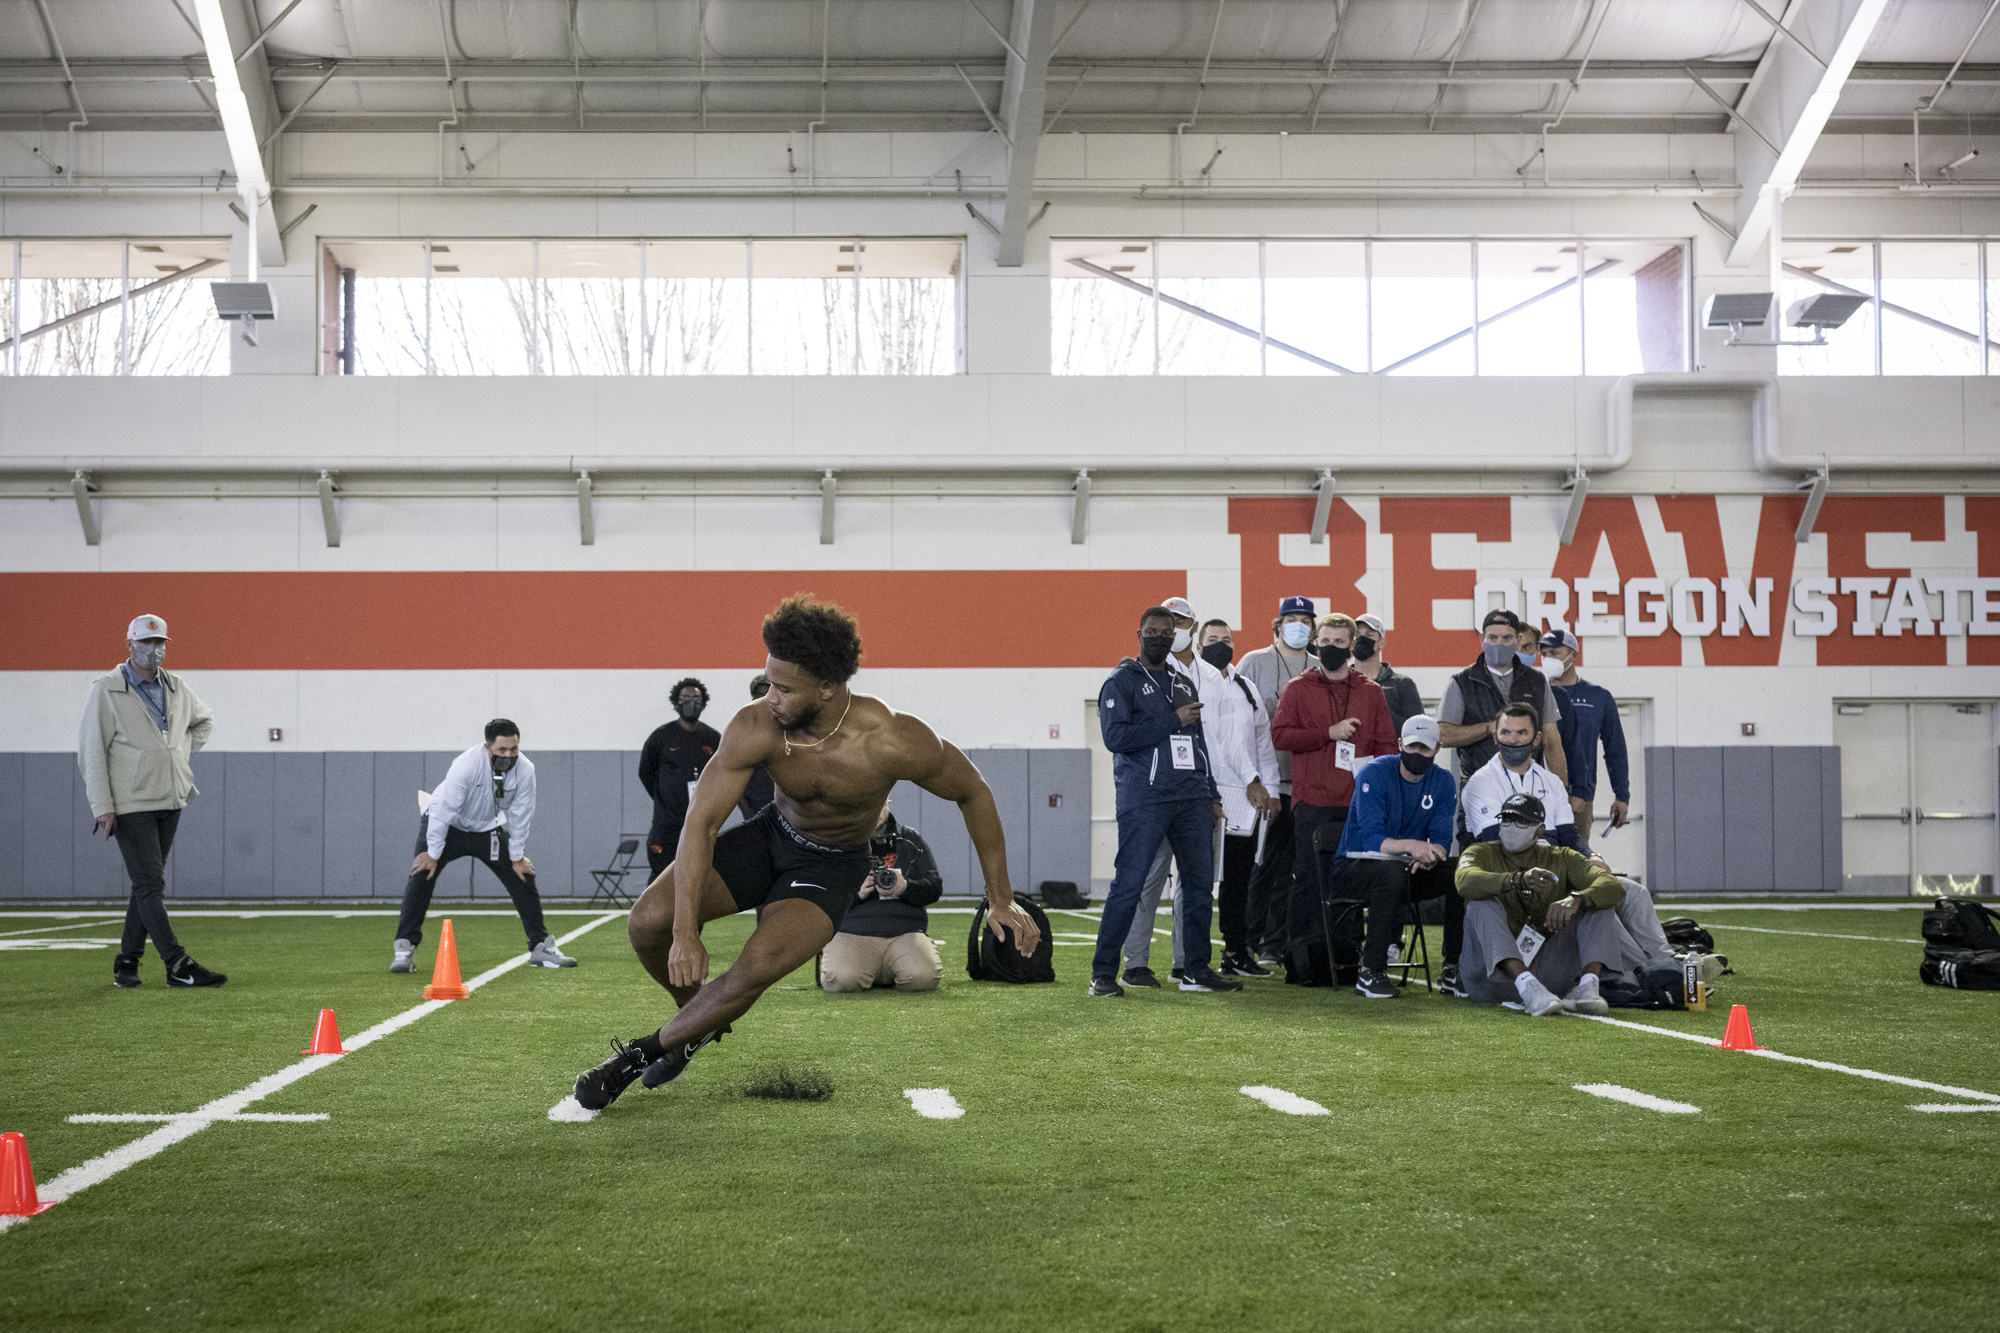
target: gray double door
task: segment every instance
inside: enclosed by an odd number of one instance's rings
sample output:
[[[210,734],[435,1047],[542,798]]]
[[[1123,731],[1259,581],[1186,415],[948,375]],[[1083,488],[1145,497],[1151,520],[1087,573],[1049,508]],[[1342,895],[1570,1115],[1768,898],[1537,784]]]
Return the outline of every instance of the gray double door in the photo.
[[[1992,701],[1863,701],[1836,702],[1833,738],[1841,748],[1843,848],[1848,890],[1896,895],[1991,894],[2000,860],[2000,821],[1995,787],[2000,784],[2000,752],[1996,752],[1995,706]]]

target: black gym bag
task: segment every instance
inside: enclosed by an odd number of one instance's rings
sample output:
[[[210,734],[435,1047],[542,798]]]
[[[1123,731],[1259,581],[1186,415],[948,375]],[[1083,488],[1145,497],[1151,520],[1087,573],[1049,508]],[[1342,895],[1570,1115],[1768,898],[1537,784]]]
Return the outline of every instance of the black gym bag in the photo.
[[[1920,980],[1926,985],[1969,990],[2000,990],[2000,931],[1994,927],[2000,916],[1980,904],[1963,899],[1943,898],[1924,913],[1921,932],[1927,944],[1919,970]]]
[[[1692,917],[1675,917],[1661,920],[1660,925],[1669,944],[1677,954],[1692,948],[1710,954],[1715,952],[1713,936]]]
[[[1630,975],[1605,973],[1601,983],[1601,994],[1611,1008],[1666,1010],[1686,1010],[1687,1004],[1684,972],[1678,967],[1664,968],[1643,968]]]
[[[1056,979],[1052,964],[1053,944],[1048,918],[1038,904],[1018,897],[1016,901],[1041,930],[1041,940],[1032,956],[1024,956],[1017,947],[1013,933],[1009,932],[1004,942],[985,928],[987,905],[983,903],[975,910],[968,942],[967,972],[970,979],[1003,982],[1012,984],[1053,983]]]
[[[1060,881],[1042,881],[1038,887],[1038,896],[1042,905],[1050,909],[1084,910],[1089,907],[1089,898],[1080,891],[1076,883]]]

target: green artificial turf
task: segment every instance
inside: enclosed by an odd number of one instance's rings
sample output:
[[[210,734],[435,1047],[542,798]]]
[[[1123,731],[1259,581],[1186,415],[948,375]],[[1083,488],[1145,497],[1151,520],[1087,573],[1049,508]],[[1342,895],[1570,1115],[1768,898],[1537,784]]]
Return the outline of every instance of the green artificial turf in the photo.
[[[976,985],[963,977],[965,915],[937,915],[948,970],[939,994],[826,996],[795,974],[665,1092],[632,1091],[591,1124],[548,1120],[577,1071],[670,1013],[613,920],[570,945],[578,970],[519,970],[257,1103],[253,1111],[329,1113],[323,1124],[219,1123],[0,1235],[0,1328],[31,1330],[118,1328],[524,1330],[589,1328],[927,1330],[1895,1328],[1992,1326],[2000,1114],[1919,1114],[1906,1108],[1951,1097],[1566,1018],[1540,1019],[1411,992],[1393,1003],[1260,981],[1238,996],[1136,991],[1119,1000],[1086,1000],[1087,947],[1059,947],[1056,986]],[[178,919],[194,955],[232,978],[221,991],[169,992],[151,955],[138,992],[109,986],[110,949],[0,952],[0,1128],[25,1132],[40,1179],[141,1137],[151,1125],[65,1123],[74,1112],[185,1112],[295,1063],[323,1006],[349,1035],[418,1004],[437,934],[421,950],[423,976],[388,976],[389,916]],[[1761,1044],[1788,1053],[2000,1094],[2000,995],[1934,991],[1916,977],[1913,912],[1726,912],[1703,917],[1737,969],[1716,998],[1748,1005]],[[523,948],[515,919],[453,913],[468,979]],[[827,1075],[836,1091],[823,1102],[751,1099],[743,1091],[778,1067]],[[1601,1081],[1702,1107],[1700,1115],[1663,1115],[1572,1090]],[[1271,1085],[1325,1105],[1325,1117],[1284,1116],[1241,1094],[1243,1085]],[[1709,1013],[1614,1015],[1720,1039],[1721,1008]],[[966,1112],[954,1121],[918,1117],[902,1093],[947,1087]],[[718,970],[741,944],[750,920],[732,917],[707,931]],[[1745,927],[1872,936],[1850,941],[1748,932]],[[114,938],[116,926],[52,932],[50,938]],[[1090,932],[1092,921],[1058,914],[1056,930]],[[0,932],[43,924],[0,915]],[[593,918],[552,916],[559,934]]]

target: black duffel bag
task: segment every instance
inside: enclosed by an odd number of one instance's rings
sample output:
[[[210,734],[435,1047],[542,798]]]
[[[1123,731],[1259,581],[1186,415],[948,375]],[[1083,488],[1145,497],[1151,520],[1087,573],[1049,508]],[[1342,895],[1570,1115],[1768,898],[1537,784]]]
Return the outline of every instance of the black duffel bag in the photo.
[[[1920,979],[1927,985],[1958,989],[1995,991],[2000,989],[2000,950],[1976,950],[1928,946],[1920,966]]]
[[[1928,985],[1965,990],[2000,990],[2000,931],[1995,925],[2000,916],[1982,905],[1965,899],[1942,898],[1923,915],[1921,933],[1927,944],[1919,970],[1920,981]]]
[[[1033,955],[1022,955],[1012,932],[1008,932],[1004,941],[986,928],[987,905],[982,902],[973,915],[968,945],[967,973],[971,979],[1018,984],[1053,983],[1056,979],[1052,964],[1053,944],[1049,920],[1040,907],[1032,901],[1017,897],[1015,901],[1039,927],[1042,937]]]

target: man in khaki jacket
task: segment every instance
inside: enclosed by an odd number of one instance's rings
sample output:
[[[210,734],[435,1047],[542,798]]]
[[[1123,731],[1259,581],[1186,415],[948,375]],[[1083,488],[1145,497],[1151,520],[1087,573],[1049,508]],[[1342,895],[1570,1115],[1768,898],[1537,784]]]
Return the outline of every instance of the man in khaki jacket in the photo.
[[[213,715],[182,679],[162,669],[168,638],[166,622],[154,615],[140,615],[128,627],[128,660],[94,681],[80,727],[79,762],[98,833],[117,840],[133,884],[121,949],[114,961],[113,983],[122,989],[139,986],[138,965],[148,935],[166,966],[168,986],[220,986],[227,978],[196,963],[175,938],[164,904],[164,870],[182,809],[197,792],[189,763],[190,754],[205,745],[213,729]]]

